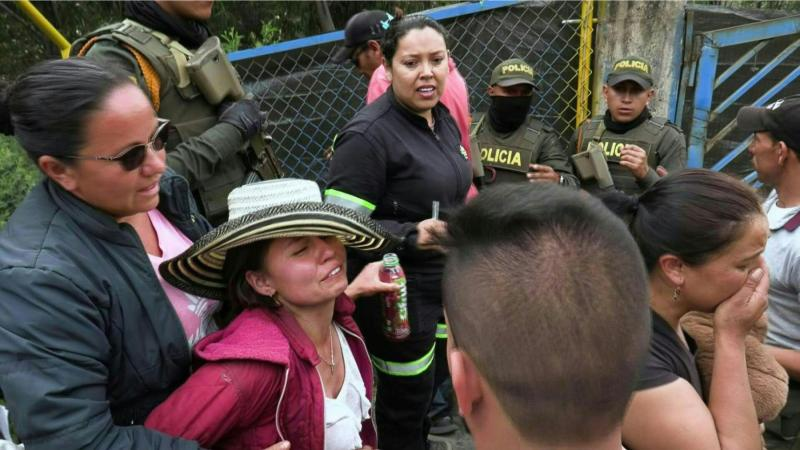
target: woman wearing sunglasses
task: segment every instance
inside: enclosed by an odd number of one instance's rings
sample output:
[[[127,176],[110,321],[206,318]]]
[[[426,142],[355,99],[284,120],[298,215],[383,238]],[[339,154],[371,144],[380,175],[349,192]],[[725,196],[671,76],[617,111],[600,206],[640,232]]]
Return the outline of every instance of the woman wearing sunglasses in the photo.
[[[186,181],[167,170],[163,148],[170,124],[157,118],[146,96],[128,79],[81,58],[44,62],[27,71],[0,98],[0,131],[13,134],[45,177],[21,203],[0,234],[0,385],[18,435],[28,449],[197,449],[196,442],[174,438],[140,427],[149,413],[188,377],[191,358],[190,346],[214,328],[210,319],[217,302],[183,293],[165,283],[154,269],[161,261],[178,255],[212,227],[197,213]]]

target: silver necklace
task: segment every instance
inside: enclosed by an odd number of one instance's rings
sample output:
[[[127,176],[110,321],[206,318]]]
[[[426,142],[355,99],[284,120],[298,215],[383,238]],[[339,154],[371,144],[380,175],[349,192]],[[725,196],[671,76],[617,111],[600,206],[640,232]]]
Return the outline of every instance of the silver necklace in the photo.
[[[334,372],[336,364],[334,354],[334,346],[332,336],[332,331],[333,325],[331,325],[329,329],[330,353],[330,362],[323,357],[318,351],[318,355],[323,362],[329,366],[332,376]]]

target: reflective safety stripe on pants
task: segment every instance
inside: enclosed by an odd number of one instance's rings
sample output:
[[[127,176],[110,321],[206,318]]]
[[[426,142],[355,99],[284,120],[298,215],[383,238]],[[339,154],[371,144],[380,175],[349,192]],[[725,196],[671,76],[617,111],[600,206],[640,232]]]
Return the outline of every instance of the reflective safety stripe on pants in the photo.
[[[439,339],[447,339],[447,324],[443,323],[438,323],[437,325],[436,334],[436,338]]]
[[[396,362],[383,360],[372,355],[370,357],[376,369],[389,375],[406,377],[419,375],[429,368],[434,359],[435,351],[435,345],[423,356],[415,361],[405,362]]]

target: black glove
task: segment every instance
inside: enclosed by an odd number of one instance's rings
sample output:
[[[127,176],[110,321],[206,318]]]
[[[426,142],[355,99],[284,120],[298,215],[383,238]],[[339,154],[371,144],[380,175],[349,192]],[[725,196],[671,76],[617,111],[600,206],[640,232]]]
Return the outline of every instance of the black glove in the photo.
[[[266,113],[260,111],[258,104],[255,100],[249,99],[244,99],[234,102],[226,102],[220,105],[219,112],[219,122],[231,124],[238,129],[244,140],[248,140],[261,130],[266,117]]]

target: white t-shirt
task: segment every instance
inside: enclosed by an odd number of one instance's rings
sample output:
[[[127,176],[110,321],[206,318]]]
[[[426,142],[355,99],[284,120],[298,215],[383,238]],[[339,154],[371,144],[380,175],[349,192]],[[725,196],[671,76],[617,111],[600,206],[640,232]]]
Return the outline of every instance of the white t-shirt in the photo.
[[[800,350],[800,229],[785,229],[786,225],[800,212],[800,207],[781,208],[777,204],[777,192],[773,190],[763,205],[769,223],[770,233],[764,254],[769,270],[770,278],[768,312],[768,325],[765,343],[794,350]]]
[[[369,418],[370,402],[366,395],[366,389],[355,360],[343,333],[340,328],[335,327],[342,351],[345,369],[344,382],[336,398],[325,397],[324,413],[325,421],[325,450],[350,450],[359,449],[363,446],[360,436],[363,421]]]

